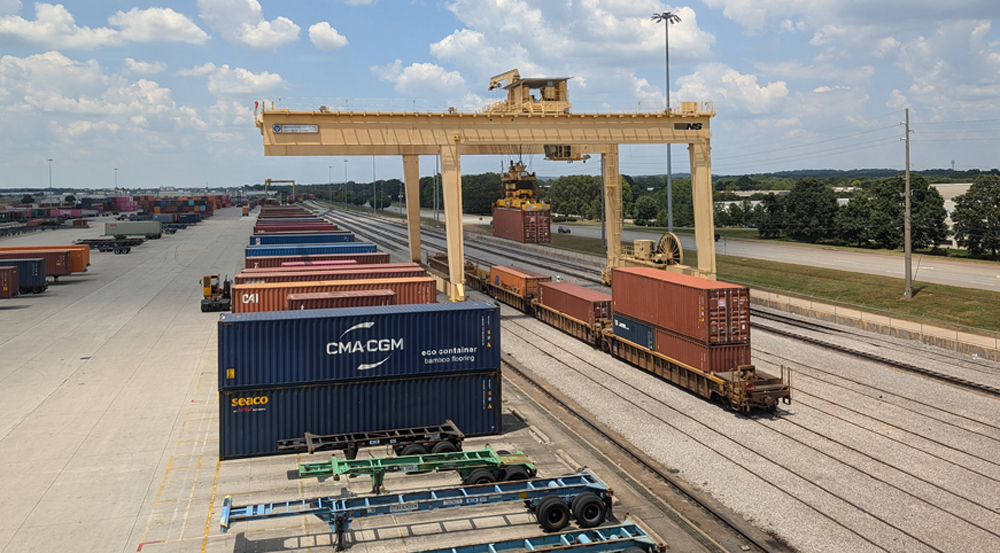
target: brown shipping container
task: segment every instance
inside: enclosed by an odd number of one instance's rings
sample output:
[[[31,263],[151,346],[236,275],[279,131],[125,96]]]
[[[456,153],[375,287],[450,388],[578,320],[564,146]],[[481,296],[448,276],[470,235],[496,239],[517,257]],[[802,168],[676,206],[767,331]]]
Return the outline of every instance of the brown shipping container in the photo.
[[[732,371],[741,365],[751,365],[751,353],[749,344],[736,344],[710,345],[660,329],[656,329],[655,347],[657,352],[689,366],[707,373],[712,373]]]
[[[419,264],[407,262],[407,263],[362,264],[340,265],[315,265],[311,264],[307,265],[291,267],[268,267],[244,269],[242,273],[250,274],[263,273],[281,273],[304,272],[310,273],[325,272],[353,271],[375,269],[397,269],[401,268],[412,269],[423,269]]]
[[[323,224],[313,224],[307,225],[289,224],[278,225],[254,226],[254,234],[283,233],[289,231],[309,231],[309,233],[326,232],[337,232],[335,225]]]
[[[600,319],[611,319],[611,295],[567,282],[541,282],[538,286],[538,298],[540,303],[545,306],[592,325]]]
[[[537,297],[538,293],[538,286],[540,282],[550,282],[552,277],[525,269],[499,265],[493,265],[490,270],[490,283],[496,286],[514,293],[520,297]]]
[[[280,267],[284,269],[289,268],[311,266],[334,266],[353,265],[357,265],[357,261],[353,260],[332,260],[330,261],[318,261],[306,263],[307,262],[283,262]]]
[[[0,252],[5,251],[68,251],[70,260],[69,265],[69,271],[73,273],[80,273],[85,272],[90,264],[90,247],[87,245],[60,245],[58,246],[10,246],[0,247]]]
[[[352,270],[343,270],[312,272],[295,271],[289,272],[278,271],[267,273],[239,273],[234,278],[234,284],[290,282],[330,281],[335,280],[357,280],[426,277],[426,271],[421,268],[405,268],[371,269],[366,266],[359,266],[360,268]]]
[[[626,316],[707,344],[750,343],[749,289],[745,287],[649,268],[614,269],[612,281],[613,311]]]
[[[366,290],[391,290],[397,295],[397,304],[435,303],[437,293],[434,279],[425,277],[412,278],[359,280],[303,282],[234,285],[232,291],[232,313],[275,311],[285,310],[287,306],[287,295],[294,294]]]
[[[390,257],[388,253],[382,252],[372,252],[370,253],[333,254],[294,255],[288,256],[272,256],[250,257],[245,257],[245,268],[280,268],[282,262],[297,261],[301,261],[305,262],[325,260],[353,259],[359,264],[384,264],[390,262]]]
[[[549,210],[523,211],[519,209],[501,208],[494,208],[493,215],[493,226],[494,236],[525,243],[550,243],[551,214]]]
[[[396,294],[391,290],[372,290],[370,291],[353,291],[318,293],[290,294],[287,301],[287,310],[325,309],[334,308],[359,307],[392,305],[396,305]]]
[[[12,298],[17,295],[19,288],[19,279],[18,268],[15,266],[0,266],[0,299],[5,299]]]
[[[70,274],[69,252],[65,250],[43,250],[31,249],[33,250],[0,251],[0,259],[15,259],[40,258],[45,259],[46,275],[56,277]]]

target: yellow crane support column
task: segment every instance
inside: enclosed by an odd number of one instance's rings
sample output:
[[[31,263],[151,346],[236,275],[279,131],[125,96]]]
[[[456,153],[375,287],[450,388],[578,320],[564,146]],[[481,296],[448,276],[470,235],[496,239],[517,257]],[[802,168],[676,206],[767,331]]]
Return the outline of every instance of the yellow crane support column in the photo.
[[[464,246],[461,187],[461,169],[460,156],[456,137],[453,142],[440,146],[441,167],[447,244],[447,252],[449,264],[449,289],[445,291],[453,301],[465,301],[464,282]]]
[[[421,262],[420,223],[419,165],[419,156],[403,154],[403,166],[406,201],[407,223],[410,257],[412,262]]]
[[[621,191],[619,169],[619,161],[618,144],[608,146],[602,154],[602,172],[605,202],[605,222],[607,230],[606,235],[608,239],[607,249],[609,259],[619,259],[621,254]]]
[[[695,231],[696,247],[698,254],[698,276],[712,280],[716,280],[716,254],[714,238],[714,211],[711,180],[710,142],[707,138],[702,141],[690,143],[688,147],[690,160],[693,200],[693,209],[695,216]]]

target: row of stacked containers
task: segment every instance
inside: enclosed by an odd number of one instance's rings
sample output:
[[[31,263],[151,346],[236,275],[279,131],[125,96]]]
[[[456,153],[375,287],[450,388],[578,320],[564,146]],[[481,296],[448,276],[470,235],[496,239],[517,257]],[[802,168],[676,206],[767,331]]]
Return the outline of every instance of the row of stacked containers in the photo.
[[[276,454],[279,440],[301,437],[307,432],[320,435],[438,425],[451,418],[467,436],[499,434],[501,403],[499,311],[491,302],[437,303],[435,283],[417,263],[395,263],[371,244],[356,242],[354,235],[298,206],[262,206],[245,252],[245,268],[235,276],[232,297],[233,313],[220,315],[218,331],[218,383],[220,398],[220,458],[228,459]]]
[[[86,272],[90,264],[90,248],[85,245],[58,245],[54,246],[0,246],[0,271],[3,275],[0,279],[0,299],[12,298],[20,294],[35,293],[43,293],[48,287],[48,277],[58,280],[62,276]]]

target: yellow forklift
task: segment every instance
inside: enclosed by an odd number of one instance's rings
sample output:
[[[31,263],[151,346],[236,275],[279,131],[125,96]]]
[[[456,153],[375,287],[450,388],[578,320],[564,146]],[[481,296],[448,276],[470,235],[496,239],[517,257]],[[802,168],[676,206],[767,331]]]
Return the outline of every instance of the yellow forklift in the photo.
[[[220,274],[205,275],[202,279],[203,294],[204,298],[201,302],[201,312],[224,311],[231,311],[231,294],[232,282],[227,275],[225,279],[220,282]]]

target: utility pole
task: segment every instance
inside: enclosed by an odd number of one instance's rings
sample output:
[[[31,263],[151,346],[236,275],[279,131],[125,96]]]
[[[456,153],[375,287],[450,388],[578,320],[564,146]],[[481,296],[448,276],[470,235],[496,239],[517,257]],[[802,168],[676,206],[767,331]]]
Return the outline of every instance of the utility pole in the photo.
[[[52,193],[52,163],[53,159],[47,157],[48,167],[49,190],[49,194],[51,197]]]
[[[905,167],[904,230],[904,250],[905,284],[904,299],[908,300],[912,299],[913,290],[912,281],[912,260],[911,237],[911,202],[910,179],[910,137],[909,114],[909,108],[905,108]]]
[[[375,165],[376,159],[374,154],[372,158],[373,166],[372,164],[373,174],[373,188],[372,209],[374,214],[376,210],[375,205],[376,207],[376,170]]]
[[[329,168],[328,175],[328,188],[329,200],[332,206],[334,199],[332,192],[332,165],[328,166],[328,170]]]
[[[344,198],[344,204],[345,210],[347,207],[347,198],[348,176],[348,160],[344,158],[344,188],[343,192]]]

